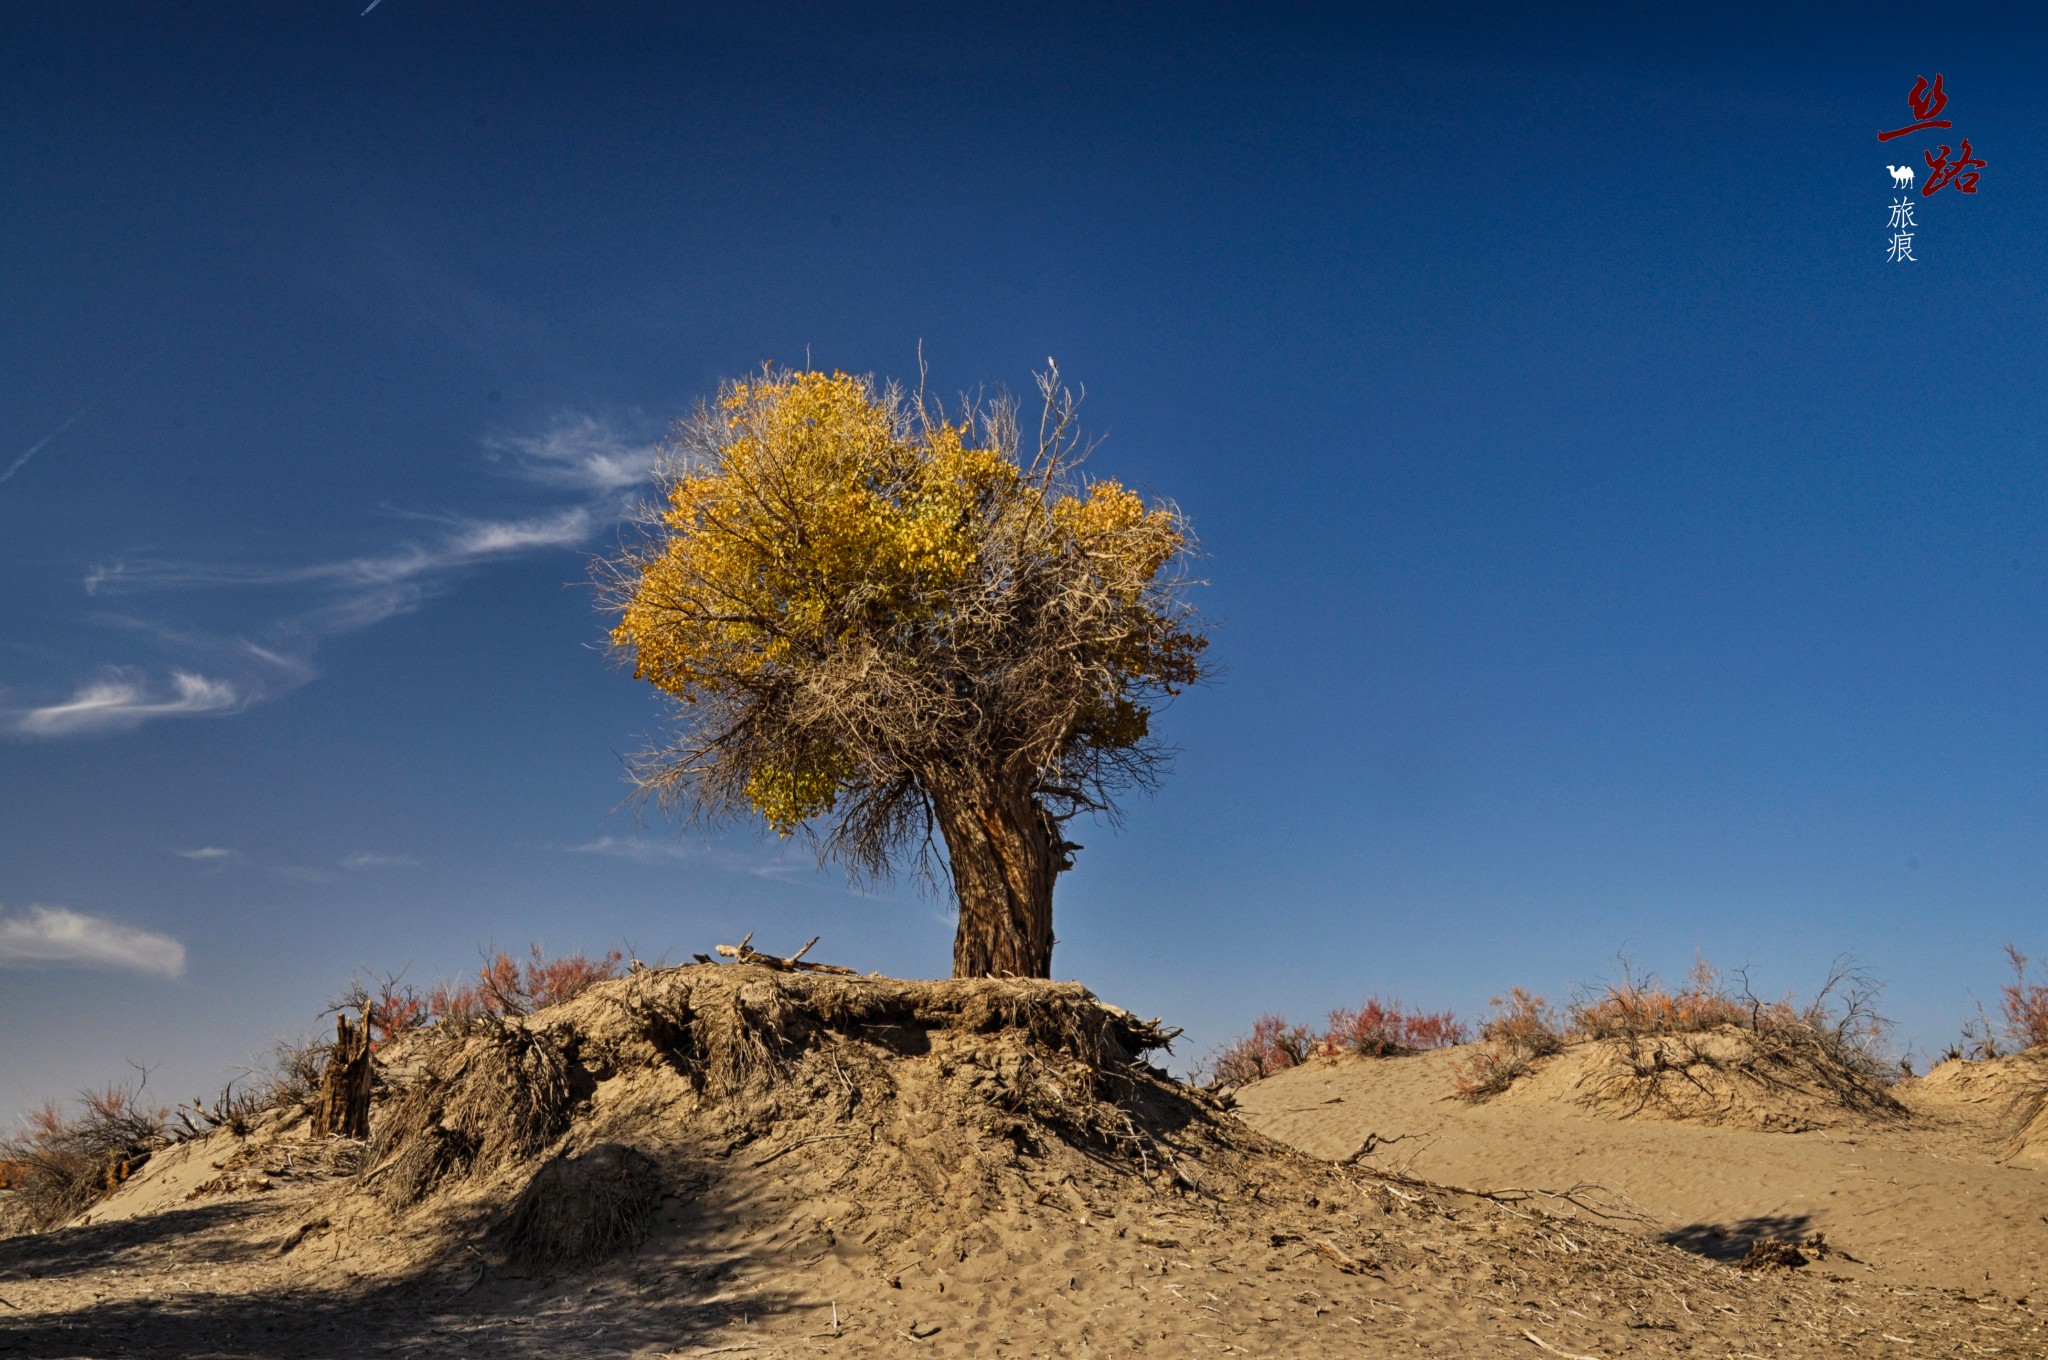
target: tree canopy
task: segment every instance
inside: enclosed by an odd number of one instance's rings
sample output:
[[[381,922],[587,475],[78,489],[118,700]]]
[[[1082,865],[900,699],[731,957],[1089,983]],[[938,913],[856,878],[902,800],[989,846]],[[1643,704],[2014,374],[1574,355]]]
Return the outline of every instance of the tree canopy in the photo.
[[[668,807],[711,820],[756,812],[780,833],[816,835],[823,853],[866,877],[887,874],[908,856],[929,869],[936,828],[961,912],[954,973],[1049,975],[1052,883],[1077,848],[1060,831],[1081,810],[1114,812],[1117,794],[1155,779],[1166,754],[1150,728],[1158,703],[1201,677],[1205,640],[1185,599],[1189,528],[1174,505],[1148,502],[1116,481],[1083,479],[1074,400],[1051,371],[1041,378],[1042,418],[1028,463],[1014,401],[967,402],[954,417],[923,397],[845,373],[768,370],[724,385],[715,400],[678,425],[648,534],[604,571],[619,618],[611,637],[635,671],[677,701],[673,733],[633,765],[638,787]]]

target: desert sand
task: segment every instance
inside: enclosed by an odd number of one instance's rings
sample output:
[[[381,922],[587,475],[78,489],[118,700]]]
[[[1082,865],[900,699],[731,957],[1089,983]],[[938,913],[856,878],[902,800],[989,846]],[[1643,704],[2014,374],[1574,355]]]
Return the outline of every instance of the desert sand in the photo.
[[[2023,1297],[2048,1284],[2048,1119],[2040,1101],[2048,1086],[2048,1054],[1974,1063],[1953,1060],[1890,1089],[1903,1108],[1892,1116],[1827,1110],[1803,1099],[1760,1100],[1682,1118],[1622,1110],[1591,1095],[1598,1059],[1583,1046],[1547,1060],[1502,1097],[1476,1104],[1454,1095],[1454,1076],[1470,1047],[1388,1059],[1320,1058],[1247,1088],[1236,1097],[1248,1123],[1319,1158],[1345,1158],[1372,1138],[1375,1149],[1359,1163],[1474,1188],[1600,1183],[1647,1213],[1635,1231],[1720,1260],[1739,1260],[1759,1238],[1801,1240],[1820,1232],[1833,1250],[1819,1268],[1832,1275]]]
[[[0,1354],[35,1356],[1187,1356],[1883,1356],[2048,1354],[2048,1321],[2026,1294],[2042,1172],[1971,1151],[1943,1158],[1935,1113],[1887,1132],[1786,1133],[1582,1118],[1522,1092],[1477,1109],[1439,1100],[1448,1055],[1313,1064],[1239,1093],[1237,1110],[1147,1064],[1166,1033],[1065,984],[1000,981],[911,983],[706,965],[639,973],[527,1018],[408,1038],[390,1051],[369,1145],[311,1138],[297,1109],[161,1152],[109,1199],[58,1231],[0,1239]],[[1670,1229],[1773,1217],[1827,1229],[1857,1260],[1746,1270],[1671,1243]],[[1592,1218],[1570,1201],[1432,1187],[1430,1179],[1484,1188],[1614,1181],[1660,1223]],[[1984,1084],[1927,1079],[1960,1106]],[[1366,1134],[1405,1138],[1344,1166]],[[1932,1246],[1915,1255],[1912,1220]]]

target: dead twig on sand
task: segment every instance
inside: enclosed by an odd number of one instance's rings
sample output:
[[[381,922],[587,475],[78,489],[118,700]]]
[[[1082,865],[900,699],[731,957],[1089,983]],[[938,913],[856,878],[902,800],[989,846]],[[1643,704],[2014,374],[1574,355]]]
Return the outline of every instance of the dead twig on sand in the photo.
[[[1310,1247],[1319,1255],[1328,1260],[1342,1272],[1348,1274],[1358,1274],[1373,1273],[1373,1264],[1352,1257],[1325,1240],[1316,1239],[1309,1242]]]
[[[764,954],[750,947],[753,932],[749,932],[737,946],[720,944],[714,948],[718,955],[734,959],[739,963],[759,965],[777,971],[803,971],[850,976],[856,976],[856,970],[842,966],[804,961],[803,957],[822,937],[814,936],[792,955],[787,957]]]
[[[1461,1191],[1502,1204],[1519,1203],[1538,1198],[1565,1203],[1601,1219],[1632,1221],[1647,1224],[1657,1223],[1657,1218],[1623,1193],[1593,1182],[1579,1182],[1561,1192],[1533,1187],[1507,1187],[1492,1191]],[[1604,1202],[1593,1199],[1595,1195],[1606,1197]]]
[[[1412,1134],[1383,1137],[1375,1132],[1369,1132],[1365,1140],[1356,1151],[1341,1159],[1337,1164],[1341,1166],[1355,1165],[1362,1159],[1372,1155],[1381,1147],[1410,1139],[1419,1135]]]
[[[784,1146],[750,1164],[756,1168],[767,1165],[790,1152],[802,1147],[824,1141],[854,1137],[858,1134],[854,1132],[829,1132],[798,1140]]]
[[[1660,1220],[1625,1194],[1595,1182],[1579,1182],[1561,1191],[1535,1187],[1504,1187],[1492,1190],[1482,1190],[1439,1183],[1400,1173],[1376,1171],[1369,1173],[1380,1179],[1442,1194],[1465,1196],[1508,1206],[1541,1199],[1564,1203],[1601,1219],[1654,1224]]]
[[[1601,1360],[1599,1357],[1566,1351],[1547,1342],[1533,1332],[1525,1329],[1521,1335],[1545,1351],[1564,1358],[1564,1360]]]

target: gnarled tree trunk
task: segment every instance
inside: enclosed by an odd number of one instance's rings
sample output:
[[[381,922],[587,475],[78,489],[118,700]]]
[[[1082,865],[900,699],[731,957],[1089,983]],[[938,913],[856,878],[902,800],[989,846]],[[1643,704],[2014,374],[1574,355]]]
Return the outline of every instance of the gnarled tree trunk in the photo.
[[[988,976],[1049,977],[1053,945],[1052,902],[1055,877],[1071,864],[1058,826],[1026,788],[996,789],[976,781],[965,788],[944,787],[934,795],[935,813],[947,847],[959,912],[952,974],[957,978]]]
[[[370,1009],[366,1004],[360,1022],[352,1026],[345,1014],[337,1015],[337,1038],[323,1071],[313,1122],[313,1134],[367,1140],[373,1084]]]

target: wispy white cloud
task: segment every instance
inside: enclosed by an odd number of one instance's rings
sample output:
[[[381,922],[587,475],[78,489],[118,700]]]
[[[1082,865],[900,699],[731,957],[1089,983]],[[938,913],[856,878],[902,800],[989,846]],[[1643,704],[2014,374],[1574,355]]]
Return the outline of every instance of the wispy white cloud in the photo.
[[[154,691],[132,671],[123,670],[85,684],[64,702],[24,710],[13,715],[13,729],[24,736],[45,737],[88,735],[130,731],[152,719],[170,717],[221,716],[246,708],[248,699],[230,683],[185,671],[172,671],[170,695]]]
[[[46,739],[125,733],[155,719],[229,715],[274,699],[317,678],[314,657],[325,642],[416,611],[469,570],[522,555],[582,547],[629,513],[630,488],[646,480],[658,463],[659,449],[592,417],[565,414],[531,436],[496,435],[488,446],[518,477],[571,492],[570,501],[524,517],[407,516],[427,520],[437,528],[365,554],[294,565],[187,562],[144,558],[100,564],[85,575],[84,589],[99,600],[193,590],[255,590],[295,597],[296,608],[243,635],[207,635],[156,623],[133,612],[99,614],[99,621],[145,635],[158,653],[174,659],[153,682],[137,667],[116,668],[78,686],[68,698],[33,706],[0,705],[0,734]]]
[[[433,543],[404,543],[384,553],[295,566],[184,563],[150,559],[96,565],[84,577],[87,594],[101,596],[208,587],[332,586],[381,592],[487,560],[547,548],[572,548],[588,540],[598,524],[591,507],[578,505],[523,519],[453,518],[449,530]],[[381,602],[372,622],[418,605],[418,596]]]
[[[586,414],[558,413],[545,430],[529,435],[500,434],[487,441],[490,448],[508,456],[521,474],[537,482],[577,488],[594,495],[609,496],[647,483],[662,459],[661,443],[624,434],[608,422]]]
[[[655,841],[639,837],[620,837],[604,836],[595,840],[569,847],[571,853],[594,855],[645,864],[668,863],[702,857],[704,851],[700,846],[680,841]]]
[[[0,917],[0,967],[46,967],[69,966],[123,970],[172,978],[183,976],[187,953],[184,944],[169,936],[124,925],[67,908],[35,905],[20,914]]]
[[[169,852],[179,857],[194,861],[215,861],[238,858],[241,853],[234,849],[210,846],[206,846],[188,850],[174,848]]]
[[[578,506],[541,518],[511,521],[471,521],[449,539],[447,545],[453,566],[485,558],[549,548],[572,548],[588,540],[596,524],[590,508]]]
[[[414,856],[405,854],[395,855],[359,850],[345,857],[340,863],[343,868],[353,870],[408,868],[420,868],[420,861]]]
[[[309,652],[323,640],[367,629],[390,619],[415,612],[425,601],[429,592],[418,584],[405,584],[348,593],[283,621],[271,631],[290,641],[283,644]],[[312,679],[310,659],[292,651],[285,656],[304,665]]]
[[[14,459],[4,470],[0,470],[0,484],[6,483],[22,470],[38,453],[70,428],[97,403],[98,398],[94,398]]]

